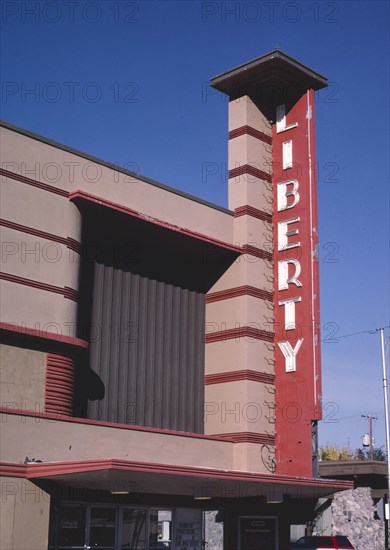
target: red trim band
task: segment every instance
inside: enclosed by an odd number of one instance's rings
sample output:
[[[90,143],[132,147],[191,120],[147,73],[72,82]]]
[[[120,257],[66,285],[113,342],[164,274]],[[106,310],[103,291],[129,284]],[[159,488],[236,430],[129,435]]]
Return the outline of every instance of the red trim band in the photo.
[[[77,291],[69,287],[60,287],[53,285],[18,276],[3,272],[0,272],[0,279],[5,281],[23,285],[50,292],[63,295],[67,299],[77,302],[79,295]]]
[[[53,234],[49,233],[27,226],[16,223],[9,220],[0,219],[0,226],[6,227],[10,229],[18,231],[36,236],[40,238],[59,243],[64,245],[68,248],[80,254],[81,244],[77,241],[69,237],[63,237]]]
[[[67,198],[69,197],[69,192],[63,189],[58,188],[50,185],[21,175],[4,169],[0,168],[0,175],[5,177],[10,178],[29,185]]]
[[[196,477],[202,477],[214,479],[253,482],[268,484],[299,485],[311,487],[315,489],[323,488],[330,491],[335,490],[344,490],[353,488],[353,482],[348,480],[331,480],[320,478],[298,477],[275,474],[270,474],[233,470],[226,470],[210,468],[134,461],[110,458],[106,459],[70,461],[64,461],[41,463],[18,464],[9,462],[0,462],[0,474],[4,475],[7,471],[9,476],[24,477],[31,479],[69,474],[108,470],[119,470],[150,473]]]
[[[248,285],[244,285],[242,286],[233,288],[215,292],[206,295],[206,303],[210,303],[242,296],[251,296],[256,298],[273,302],[273,292],[271,292]]]
[[[256,167],[249,164],[245,164],[229,170],[228,175],[229,179],[235,178],[245,174],[247,174],[257,178],[261,180],[264,180],[272,184],[272,175]]]
[[[242,253],[244,254],[248,254],[254,256],[258,258],[267,260],[271,262],[273,261],[273,256],[272,252],[269,252],[249,244],[244,244],[242,247]]]
[[[260,340],[269,342],[273,342],[274,338],[274,333],[260,329],[248,326],[244,326],[236,328],[224,330],[211,333],[206,333],[205,338],[206,344],[228,340],[232,339],[251,338],[256,340]]]
[[[243,135],[249,135],[269,145],[273,144],[272,143],[272,136],[267,134],[248,125],[245,125],[240,127],[233,130],[229,131],[229,140],[239,137]]]
[[[0,475],[6,477],[27,478],[28,474],[28,467],[26,464],[22,464],[6,462],[0,462]]]
[[[270,445],[275,445],[275,435],[264,434],[251,432],[238,432],[236,433],[217,434],[221,437],[227,440],[232,441],[235,443],[250,443]]]
[[[143,220],[177,232],[209,243],[232,251],[241,254],[242,252],[241,248],[237,246],[191,230],[180,227],[136,211],[130,208],[90,194],[80,190],[70,193],[70,201],[84,200],[90,203],[93,203],[103,207],[118,211],[124,214]]]
[[[0,330],[4,332],[9,332],[15,334],[19,334],[28,338],[37,338],[66,344],[74,346],[85,349],[88,349],[89,345],[87,341],[77,338],[65,336],[50,332],[29,328],[25,326],[11,323],[0,322]],[[6,343],[3,338],[1,343]]]
[[[239,207],[234,210],[234,214],[235,218],[242,216],[247,215],[266,222],[272,223],[272,214],[265,212],[253,207],[248,205],[243,206]]]
[[[275,379],[275,375],[246,369],[247,370],[242,370],[205,375],[205,385],[210,385],[217,384],[226,383],[244,380],[248,380],[268,384],[274,384]]]

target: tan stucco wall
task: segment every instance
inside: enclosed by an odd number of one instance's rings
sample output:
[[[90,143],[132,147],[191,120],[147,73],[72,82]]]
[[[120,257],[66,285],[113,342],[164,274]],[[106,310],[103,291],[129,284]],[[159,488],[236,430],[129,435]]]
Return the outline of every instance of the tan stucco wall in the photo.
[[[44,461],[59,461],[109,458],[203,467],[231,469],[233,465],[233,444],[228,442],[140,431],[59,421],[14,415],[2,415],[1,441],[7,441],[7,445],[1,445],[1,460],[20,463],[24,461],[26,456]]]
[[[2,147],[2,168],[70,192],[80,190],[124,206],[177,227],[191,230],[229,243],[233,243],[233,217],[229,214],[169,191],[31,138],[15,131],[1,127],[0,132]],[[68,287],[78,291],[80,256],[63,244],[51,242],[16,229],[2,228],[3,253],[1,270],[10,275],[62,288]],[[67,198],[1,175],[1,217],[9,221],[64,238],[69,237],[81,242],[81,215],[77,207]],[[1,322],[13,323],[37,330],[48,331],[65,336],[74,336],[74,325],[77,320],[77,303],[59,294],[14,282],[0,281],[2,297],[0,314]]]
[[[66,299],[63,295],[53,293],[6,281],[0,281],[0,294],[3,298],[0,302],[0,322],[13,323],[22,328],[26,327],[42,332],[50,332],[60,336],[74,337],[77,315],[77,306],[76,302]]]
[[[229,163],[228,168],[232,169],[245,164],[249,164],[264,171],[268,174],[272,174],[271,151],[271,146],[250,135],[242,135],[229,141]]]
[[[206,356],[207,374],[214,374],[222,372],[230,372],[245,369],[263,372],[269,374],[274,374],[274,344],[269,342],[247,338],[249,345],[244,346],[240,345],[240,341],[234,339],[218,342],[206,344]]]
[[[180,227],[189,229],[228,242],[232,242],[232,217],[228,214],[132,177],[68,152],[56,148],[5,128],[1,128],[3,168],[20,173],[35,169],[38,180],[71,191],[79,189],[133,209],[147,215]],[[147,176],[147,166],[142,172]],[[48,163],[53,163],[51,170]],[[62,176],[56,181],[58,175]]]
[[[228,192],[229,198],[228,202],[229,208],[233,210],[238,207],[248,205],[270,213],[272,209],[272,185],[247,173],[237,177],[229,179]],[[248,164],[269,174],[272,174],[272,147],[252,136],[245,135],[229,140],[228,151],[228,163],[229,169]],[[249,126],[271,137],[271,127],[267,119],[259,110],[248,96],[244,96],[229,103],[229,131],[245,126]]]
[[[206,415],[205,424],[205,430],[207,434],[230,433],[242,432],[263,433],[265,428],[271,430],[268,419],[270,409],[266,402],[273,402],[273,395],[267,391],[266,385],[256,382],[243,380],[220,384],[213,384],[205,387],[205,400],[208,407],[209,414]],[[215,405],[214,409],[211,404]]]
[[[74,289],[78,289],[78,269],[80,256],[74,251],[69,249],[63,244],[32,235],[27,234],[13,229],[6,228],[2,228],[1,233],[3,243],[7,243],[11,246],[8,254],[3,254],[2,271],[53,285],[61,287],[67,286]],[[39,211],[40,208],[39,203],[35,208]]]
[[[259,110],[253,102],[248,96],[243,96],[235,100],[234,100],[229,103],[229,131],[233,130],[244,125],[249,125],[269,135],[272,133],[271,125],[268,121],[259,111]]]
[[[2,175],[0,179],[1,185],[1,199],[0,209],[1,217],[8,219],[20,224],[28,226],[61,236],[68,237],[78,240],[80,236],[81,222],[81,217],[77,207],[66,198],[26,184]],[[20,162],[14,163],[19,170],[15,172],[25,175],[21,165],[25,158],[26,153],[23,149],[22,145],[12,132],[0,128],[0,134],[7,131],[2,140],[2,167],[6,167],[7,151],[10,141],[15,144],[16,149],[7,153]],[[31,145],[23,141],[23,145],[27,146]],[[64,187],[57,183],[54,187]],[[32,173],[28,176],[32,179]],[[39,155],[40,151],[35,151]]]
[[[50,496],[27,479],[7,477],[0,477],[1,491],[0,536],[0,546],[1,550],[47,550],[48,544],[49,514],[50,508]]]
[[[234,234],[236,243],[248,244],[254,247],[262,249],[268,252],[272,252],[273,248],[272,241],[272,228],[271,224],[255,218],[251,216],[242,216],[234,220]],[[268,263],[267,268],[270,269],[271,265]]]
[[[275,448],[272,446],[250,443],[236,443],[234,447],[234,464],[240,464],[242,469],[246,469],[248,471],[260,471],[261,473],[272,474],[275,470]],[[272,488],[267,490],[273,491]]]
[[[79,255],[64,244],[33,235],[14,229],[2,227],[1,233],[2,247],[1,271],[10,275],[61,288],[68,287],[77,291],[79,274]],[[80,242],[81,230],[81,216],[76,206],[66,198],[8,178],[1,176],[1,205],[0,216],[5,220],[64,238],[69,237]],[[77,321],[77,305],[75,301],[67,299],[62,295],[14,282],[1,281],[1,292],[0,317],[1,321],[39,330],[54,332],[66,336],[71,336],[70,327]],[[18,154],[19,167],[30,149],[23,141],[26,151],[22,147],[21,140],[17,140],[12,132],[8,131],[2,143],[7,150],[9,140],[15,144],[16,149],[10,153],[14,159]],[[6,162],[7,154],[4,150],[2,157],[3,166]],[[57,327],[50,326],[53,322]]]
[[[45,353],[16,347],[3,344],[0,344],[0,371],[1,375],[0,388],[0,402],[2,407],[42,412],[44,408],[45,388],[45,378],[46,368]]]
[[[215,324],[221,327],[221,330],[239,328],[247,325],[263,330],[272,331],[273,327],[273,311],[267,308],[268,302],[254,297],[245,295],[232,298],[228,300],[223,300],[207,304],[207,323],[211,323],[210,328],[214,328]],[[206,325],[206,334],[208,328]]]
[[[271,267],[268,261],[248,254],[244,254],[239,257],[229,268],[210,290],[210,293],[241,286],[245,284],[266,290],[272,292],[273,288],[273,276]]]
[[[269,214],[272,214],[272,199],[269,199],[265,193],[266,186],[268,187],[267,192],[272,190],[271,185],[251,175],[243,174],[243,175],[233,179],[229,185],[229,204],[231,208],[237,208],[248,204]]]
[[[273,385],[253,380],[226,381],[222,383],[206,385],[205,400],[206,411],[205,434],[247,433],[264,435],[263,441],[274,434],[274,417],[275,391]],[[238,334],[237,338],[206,344],[206,375],[237,371],[250,370],[260,373],[274,374],[274,347],[273,343]],[[206,334],[248,327],[262,331],[273,332],[274,315],[272,301],[246,294],[237,297],[206,303]],[[248,254],[238,258],[213,287],[210,293],[246,286],[269,292],[273,291],[273,263]],[[241,207],[248,206],[270,214],[272,210],[272,185],[264,180],[245,173],[229,180],[229,206],[232,210]],[[269,175],[272,171],[272,147],[261,140],[249,135],[243,135],[229,140],[229,158],[228,165],[230,170],[247,164]],[[234,242],[241,246],[248,245],[270,253],[272,249],[272,225],[255,216],[246,214],[234,218],[233,225]],[[270,124],[249,97],[245,96],[229,103],[229,130],[234,130],[247,125],[270,137],[271,133]],[[234,447],[234,464],[236,468],[264,472],[269,472],[261,456],[262,445],[251,443],[236,443]]]

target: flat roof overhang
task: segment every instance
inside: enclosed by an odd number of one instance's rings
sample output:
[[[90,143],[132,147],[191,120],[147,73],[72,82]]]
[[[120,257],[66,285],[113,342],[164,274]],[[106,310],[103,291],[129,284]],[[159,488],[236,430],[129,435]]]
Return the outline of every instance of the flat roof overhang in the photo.
[[[3,474],[24,477],[36,482],[43,481],[54,482],[62,486],[111,491],[121,486],[130,487],[132,492],[196,497],[227,498],[264,497],[269,502],[285,498],[298,499],[320,498],[336,492],[353,488],[353,482],[298,477],[231,470],[220,470],[211,468],[144,462],[116,459],[100,459],[64,462],[30,463],[24,465],[2,464]]]
[[[387,461],[354,460],[353,461],[323,461],[319,462],[319,470],[321,477],[325,478],[330,477],[342,477],[351,479],[358,476],[374,476],[387,477]]]
[[[319,464],[319,473],[322,478],[328,478],[353,481],[355,487],[371,487],[372,498],[381,498],[386,494],[388,489],[387,476],[387,461],[382,461],[357,460],[353,461],[321,461]]]
[[[88,242],[102,244],[102,262],[118,267],[178,286],[182,286],[198,292],[207,292],[230,266],[243,252],[242,248],[233,244],[171,224],[163,220],[151,217],[130,208],[80,190],[70,193],[70,200],[76,204],[82,212],[84,230],[81,254],[88,249]],[[122,253],[118,253],[118,247],[122,245]]]
[[[247,95],[256,102],[268,118],[272,119],[276,105],[284,103],[288,105],[294,102],[308,89],[318,90],[327,86],[328,82],[327,78],[276,48],[271,52],[236,67],[212,78],[210,82],[211,87],[229,96],[231,100]]]

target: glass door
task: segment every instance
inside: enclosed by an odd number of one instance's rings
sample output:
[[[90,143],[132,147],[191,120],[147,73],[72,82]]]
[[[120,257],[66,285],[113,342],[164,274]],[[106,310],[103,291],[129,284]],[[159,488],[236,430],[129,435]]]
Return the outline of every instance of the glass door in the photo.
[[[133,507],[129,505],[85,503],[64,503],[56,504],[52,509],[49,550],[172,550],[175,546],[173,541],[174,535],[174,514],[172,509],[144,507]],[[196,522],[186,509],[179,509],[180,529],[177,530],[176,535],[188,550],[201,548],[201,520],[200,511],[196,510]]]
[[[100,505],[83,503],[77,504],[70,503],[57,505],[52,511],[49,550],[145,550],[161,548],[170,550],[172,512],[143,508],[136,508],[124,505],[104,504]]]
[[[117,517],[117,511],[116,507],[110,506],[90,506],[89,529],[87,534],[86,547],[96,550],[116,550]]]
[[[146,539],[147,525],[147,509],[142,509],[126,508],[126,507],[122,509],[122,516],[120,524],[121,529],[120,530],[119,540],[121,541],[119,545],[120,550],[145,550],[147,547]]]
[[[57,537],[57,541],[56,548],[59,550],[77,549],[84,550],[85,546],[86,530],[86,508],[77,506],[68,506],[64,505],[59,507],[58,514]]]

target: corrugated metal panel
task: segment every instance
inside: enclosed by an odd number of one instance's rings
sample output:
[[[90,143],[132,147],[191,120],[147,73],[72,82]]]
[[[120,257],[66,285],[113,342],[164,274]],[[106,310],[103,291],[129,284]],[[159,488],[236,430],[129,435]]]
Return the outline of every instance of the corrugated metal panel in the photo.
[[[94,280],[92,312],[92,334],[90,354],[90,365],[106,387],[103,399],[89,403],[88,416],[95,419],[184,431],[203,433],[204,378],[204,330],[205,298],[202,294],[108,266],[96,264]]]

